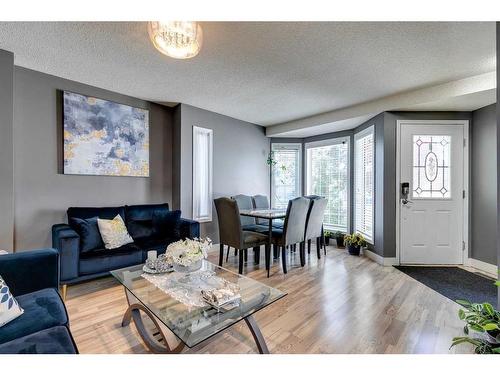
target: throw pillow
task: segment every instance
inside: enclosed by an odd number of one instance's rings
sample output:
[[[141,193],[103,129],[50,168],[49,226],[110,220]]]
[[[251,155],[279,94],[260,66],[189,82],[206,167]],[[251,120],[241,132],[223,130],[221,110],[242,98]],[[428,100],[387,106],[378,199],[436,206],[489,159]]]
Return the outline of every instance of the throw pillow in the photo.
[[[79,234],[80,238],[80,252],[84,253],[96,249],[100,249],[104,247],[104,245],[99,229],[97,221],[98,217],[93,217],[88,219],[70,218],[70,226]]]
[[[172,211],[158,210],[153,213],[153,223],[154,233],[155,237],[163,239],[168,238],[176,239],[180,238],[180,223],[181,211],[179,210]]]
[[[114,249],[133,242],[133,240],[129,234],[122,218],[119,214],[113,220],[107,220],[98,218],[97,220],[100,233],[106,249]]]
[[[15,299],[10,292],[9,288],[1,276],[0,277],[0,328],[6,324],[19,316],[23,314],[24,310],[20,307]]]

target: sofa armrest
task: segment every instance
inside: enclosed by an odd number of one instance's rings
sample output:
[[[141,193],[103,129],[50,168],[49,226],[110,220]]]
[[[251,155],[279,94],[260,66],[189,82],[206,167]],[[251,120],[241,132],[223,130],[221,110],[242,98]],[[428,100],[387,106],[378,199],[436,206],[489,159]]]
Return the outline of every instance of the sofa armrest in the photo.
[[[182,218],[180,220],[180,235],[181,239],[189,238],[191,239],[195,238],[199,238],[200,234],[200,226],[199,222],[193,220]]]
[[[64,282],[78,277],[80,245],[80,237],[68,224],[57,224],[52,227],[52,245],[59,253],[61,261],[61,273],[60,277],[62,284]]]
[[[5,255],[0,255],[0,274],[6,282],[14,296],[22,295],[28,293],[47,288],[59,288],[59,253],[54,249],[42,249],[40,250],[34,250]]]

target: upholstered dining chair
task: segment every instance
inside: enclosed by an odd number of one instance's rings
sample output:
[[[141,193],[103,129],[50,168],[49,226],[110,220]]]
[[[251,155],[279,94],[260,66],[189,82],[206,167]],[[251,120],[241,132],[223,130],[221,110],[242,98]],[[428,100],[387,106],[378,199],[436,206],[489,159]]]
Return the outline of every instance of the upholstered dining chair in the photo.
[[[283,229],[275,228],[273,231],[273,244],[281,248],[282,267],[285,274],[287,273],[286,254],[286,250],[288,246],[292,247],[299,243],[301,267],[305,265],[305,247],[304,240],[306,221],[310,203],[310,200],[303,197],[299,197],[289,201],[285,219]],[[270,256],[270,252],[266,251],[266,256]],[[269,260],[266,258],[266,264],[269,264]]]
[[[321,229],[320,244],[320,248],[323,247],[324,249],[324,254],[326,257],[326,243],[324,233],[324,226],[322,223]],[[305,196],[305,198],[312,200],[326,199],[326,198],[316,195],[307,195],[309,196]],[[308,239],[307,242],[308,249],[308,253],[310,253],[312,239]],[[325,206],[325,212],[326,210],[326,204]],[[324,220],[324,216],[323,214],[323,218]]]
[[[327,203],[327,199],[320,197],[315,198],[311,198],[308,212],[307,217],[305,229],[305,235],[304,240],[307,241],[308,247],[308,253],[310,253],[311,243],[312,240],[316,240],[317,256],[319,260],[321,257],[321,253],[323,230],[323,226],[324,216],[326,208]]]
[[[224,255],[224,245],[233,247],[239,255],[239,273],[242,274],[245,255],[243,254],[250,248],[254,248],[256,259],[261,255],[259,250],[261,245],[266,245],[266,254],[269,254],[268,243],[268,238],[265,234],[249,231],[242,230],[238,205],[234,199],[223,197],[214,200],[218,218],[220,245],[219,266],[222,266]]]
[[[268,227],[264,225],[260,225],[255,218],[246,216],[241,216],[240,214],[240,219],[243,231],[250,231],[267,234],[268,231]],[[245,209],[250,210],[254,209],[252,197],[247,195],[240,194],[232,197],[236,202],[240,211]],[[230,249],[228,246],[226,261],[228,260]],[[247,261],[247,252],[244,252],[245,261]],[[237,253],[235,249],[235,255]]]

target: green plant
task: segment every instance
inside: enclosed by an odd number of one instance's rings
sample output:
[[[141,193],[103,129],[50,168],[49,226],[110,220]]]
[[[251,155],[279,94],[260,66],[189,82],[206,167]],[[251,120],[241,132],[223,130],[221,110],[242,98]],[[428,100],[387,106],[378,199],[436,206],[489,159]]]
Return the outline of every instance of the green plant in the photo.
[[[344,237],[344,245],[347,245],[358,246],[362,247],[366,245],[366,241],[363,235],[356,233],[350,234],[352,235],[346,234]]]
[[[475,347],[474,351],[478,354],[500,354],[500,312],[494,309],[492,305],[488,303],[474,303],[464,300],[455,301],[463,307],[458,311],[458,315],[461,320],[465,321],[464,332],[467,336],[458,337],[454,337],[450,348],[460,344],[467,343],[471,344]],[[476,332],[475,336],[471,337],[471,331]]]
[[[334,234],[330,231],[328,230],[324,230],[324,237],[327,238],[334,238]]]
[[[336,231],[332,234],[332,238],[344,238],[345,234],[345,233],[339,231]]]

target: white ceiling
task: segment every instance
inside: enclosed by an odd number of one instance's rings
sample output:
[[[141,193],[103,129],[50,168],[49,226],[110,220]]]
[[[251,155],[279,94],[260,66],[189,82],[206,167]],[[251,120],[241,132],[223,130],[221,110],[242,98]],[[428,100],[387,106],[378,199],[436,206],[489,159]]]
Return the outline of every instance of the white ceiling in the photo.
[[[347,107],[403,92],[457,80],[495,70],[495,23],[465,22],[406,23],[276,22],[203,22],[204,44],[199,56],[189,60],[175,60],[158,53],[149,42],[145,23],[49,23],[2,23],[0,27],[0,48],[14,52],[17,65],[149,100],[164,103],[181,102],[265,126],[283,123]],[[470,108],[470,103],[466,99],[464,104],[455,101],[453,109]],[[472,107],[491,101],[491,96],[483,95]],[[423,105],[418,102],[418,110],[430,109]]]

